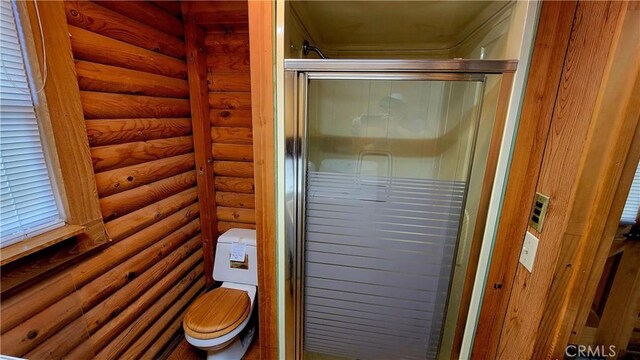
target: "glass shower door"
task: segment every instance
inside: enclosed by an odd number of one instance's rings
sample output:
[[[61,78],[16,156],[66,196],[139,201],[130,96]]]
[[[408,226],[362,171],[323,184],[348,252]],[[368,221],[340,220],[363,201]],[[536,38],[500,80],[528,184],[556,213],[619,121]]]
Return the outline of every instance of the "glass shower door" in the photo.
[[[484,76],[417,77],[408,75],[388,79],[359,77],[346,79],[328,76],[306,79],[300,84],[305,87],[302,111],[306,120],[299,125],[302,139],[301,202],[299,239],[301,259],[300,310],[304,356],[309,359],[332,357],[354,359],[436,359],[442,335],[454,264],[465,211],[465,204],[482,102]]]

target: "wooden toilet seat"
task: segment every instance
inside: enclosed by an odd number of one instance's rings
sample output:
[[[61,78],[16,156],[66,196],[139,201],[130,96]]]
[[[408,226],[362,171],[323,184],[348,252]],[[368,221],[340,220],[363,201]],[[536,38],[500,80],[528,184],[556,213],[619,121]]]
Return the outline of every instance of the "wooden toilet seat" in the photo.
[[[195,339],[206,340],[217,338],[225,335],[232,331],[246,319],[250,312],[251,306],[251,302],[247,293],[241,290],[226,288],[217,288],[196,299],[186,312],[183,322],[183,328],[186,334]]]

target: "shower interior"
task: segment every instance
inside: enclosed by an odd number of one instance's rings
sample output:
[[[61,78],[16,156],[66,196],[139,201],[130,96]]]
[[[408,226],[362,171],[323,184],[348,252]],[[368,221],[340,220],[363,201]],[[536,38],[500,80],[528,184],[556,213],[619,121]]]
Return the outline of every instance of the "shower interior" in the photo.
[[[466,279],[471,245],[481,240],[505,113],[516,63],[502,60],[509,47],[508,33],[520,10],[498,2],[487,5],[500,8],[491,21],[506,30],[467,35],[472,41],[449,49],[447,53],[437,49],[414,51],[401,44],[390,52],[376,40],[358,38],[357,19],[351,24],[340,24],[340,13],[359,14],[373,3],[341,2],[344,11],[325,2],[293,2],[289,29],[284,41],[291,44],[285,65],[286,145],[285,177],[288,294],[286,298],[287,347],[297,359],[423,359],[450,358],[457,326],[466,316],[462,294],[474,279]],[[348,31],[363,43],[344,48],[331,43],[331,39],[349,38]],[[309,60],[321,57],[304,50],[304,39],[325,52],[330,60]],[[380,12],[392,16],[397,3],[374,2]],[[417,12],[423,6],[457,6],[445,2],[411,3]],[[321,12],[314,27],[309,20],[314,12]],[[380,23],[381,31],[403,30]],[[321,32],[340,31],[341,25],[347,32],[326,35]],[[466,9],[482,6],[475,2]],[[327,26],[318,31],[320,21]]]

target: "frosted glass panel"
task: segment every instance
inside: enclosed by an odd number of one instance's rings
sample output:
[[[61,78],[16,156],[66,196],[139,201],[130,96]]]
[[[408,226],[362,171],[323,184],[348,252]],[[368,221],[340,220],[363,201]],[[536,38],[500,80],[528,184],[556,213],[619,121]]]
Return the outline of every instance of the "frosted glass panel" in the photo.
[[[351,359],[431,359],[436,358],[440,342],[468,181],[481,99],[482,82],[472,81],[310,80],[308,90],[307,155],[304,260],[304,349],[309,359],[319,354]]]

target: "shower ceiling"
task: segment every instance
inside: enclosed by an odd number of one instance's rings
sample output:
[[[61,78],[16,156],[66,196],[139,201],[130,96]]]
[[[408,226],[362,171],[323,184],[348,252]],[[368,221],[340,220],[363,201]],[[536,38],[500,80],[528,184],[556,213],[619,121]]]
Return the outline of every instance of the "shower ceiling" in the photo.
[[[453,48],[507,6],[510,2],[500,1],[292,1],[291,6],[294,14],[310,36],[310,40],[328,52],[337,51],[421,50],[444,50]]]

